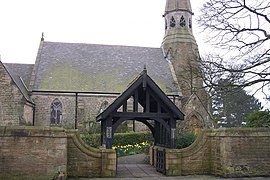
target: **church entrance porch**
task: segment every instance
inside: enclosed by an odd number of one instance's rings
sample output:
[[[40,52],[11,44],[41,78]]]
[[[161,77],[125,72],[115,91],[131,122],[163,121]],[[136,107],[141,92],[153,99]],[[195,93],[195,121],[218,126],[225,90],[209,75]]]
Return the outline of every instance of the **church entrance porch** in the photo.
[[[113,137],[119,125],[124,122],[129,120],[133,120],[138,121],[144,124],[148,127],[152,134],[154,139],[154,146],[157,146],[167,148],[175,148],[175,142],[176,120],[184,120],[184,115],[178,108],[164,93],[148,75],[146,69],[145,69],[124,92],[109,106],[101,113],[96,118],[98,122],[101,122],[101,145],[107,149],[111,149],[112,147]],[[163,152],[156,150],[157,155],[151,157],[155,157],[155,164],[156,170],[165,174],[165,151]],[[133,100],[133,106],[132,111],[127,111],[127,102],[131,97]]]

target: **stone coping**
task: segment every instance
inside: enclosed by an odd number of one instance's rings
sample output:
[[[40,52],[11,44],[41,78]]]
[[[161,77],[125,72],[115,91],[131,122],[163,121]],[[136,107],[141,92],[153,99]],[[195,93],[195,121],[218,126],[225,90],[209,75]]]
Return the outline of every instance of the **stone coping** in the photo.
[[[63,137],[63,138],[67,137],[65,130],[65,129],[57,127],[41,127],[35,126],[0,126],[0,136],[3,137],[9,137],[13,136],[18,137],[58,137]]]
[[[115,153],[115,150],[109,149],[100,148],[100,149],[92,147],[88,145],[82,140],[78,131],[79,130],[70,129],[72,130],[67,130],[63,128],[55,127],[51,127],[31,126],[0,126],[0,137],[38,137],[59,138],[72,138],[73,142],[77,148],[81,149],[80,150],[88,155],[99,158],[102,157],[102,153]]]
[[[205,129],[198,133],[196,140],[189,146],[185,148],[181,149],[172,149],[163,147],[155,146],[153,147],[156,149],[165,149],[166,152],[173,153],[182,153],[182,157],[189,156],[198,152],[203,148],[206,143],[208,138],[206,137],[250,137],[254,136],[259,137],[269,137],[270,135],[270,128],[221,128],[219,129]]]
[[[270,136],[270,128],[222,128],[218,129],[206,130],[206,132],[210,133],[209,136],[216,136],[220,137],[225,136],[227,137],[236,136],[248,137],[253,136],[266,136],[266,137]],[[204,132],[203,130],[202,132]]]
[[[102,153],[115,153],[115,150],[110,149],[96,148],[90,146],[85,143],[81,138],[77,130],[66,130],[67,136],[67,137],[72,138],[73,142],[76,146],[79,149],[86,154],[97,158],[101,158],[102,157]]]

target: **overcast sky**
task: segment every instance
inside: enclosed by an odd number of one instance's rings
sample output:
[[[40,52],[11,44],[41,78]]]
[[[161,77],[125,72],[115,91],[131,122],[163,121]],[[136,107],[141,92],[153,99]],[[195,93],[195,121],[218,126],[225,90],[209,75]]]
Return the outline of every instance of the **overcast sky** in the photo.
[[[124,45],[151,47],[160,47],[164,34],[164,20],[162,16],[164,12],[166,0],[8,0],[2,1],[0,3],[0,52],[2,62],[30,63],[34,63],[36,56],[42,32],[44,32],[45,41],[99,44]],[[202,0],[191,0],[193,11],[195,14],[194,19],[197,17],[199,8],[202,6]],[[195,22],[193,19],[194,34],[200,47],[203,47],[203,35],[198,33]]]
[[[99,44],[122,45],[150,47],[160,47],[164,34],[164,20],[162,16],[164,12],[166,0],[0,0],[0,52],[2,62],[23,63],[34,63],[36,58],[42,32],[44,32],[45,37],[45,41]],[[204,0],[191,0],[192,8],[194,13],[193,20],[193,32],[199,46],[200,53],[208,52],[204,42],[205,34],[201,33],[196,24],[195,20],[199,14],[199,10],[202,6]]]

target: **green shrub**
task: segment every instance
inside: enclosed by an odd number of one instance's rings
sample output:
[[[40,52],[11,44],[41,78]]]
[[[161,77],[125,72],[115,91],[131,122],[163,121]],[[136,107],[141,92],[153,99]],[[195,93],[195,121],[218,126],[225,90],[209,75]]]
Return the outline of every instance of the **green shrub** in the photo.
[[[138,144],[143,142],[147,142],[151,143],[153,142],[153,138],[151,132],[131,132],[129,133],[115,133],[113,139],[113,146],[118,146],[133,145]],[[80,135],[82,136],[81,137],[85,143],[93,147],[97,147],[96,148],[100,147],[101,142],[100,139],[100,134],[95,134],[84,133]]]
[[[151,133],[152,132],[131,132],[129,133],[115,133],[113,139],[113,146],[130,145],[134,145],[143,142],[153,142],[153,137]]]
[[[99,148],[101,144],[100,134],[94,134],[85,133],[81,134],[81,137],[83,141],[87,144],[92,147]]]
[[[154,140],[152,136],[151,132],[131,132],[129,133],[115,133],[113,139],[113,145],[114,147],[127,146],[134,146],[137,144],[141,144],[142,142],[150,144],[153,144]],[[176,148],[180,149],[183,148],[190,146],[195,140],[196,139],[196,135],[192,132],[181,132],[183,133],[178,133],[176,136]],[[93,134],[83,133],[85,134],[81,134],[82,139],[89,145],[96,148],[100,147],[100,134]],[[129,152],[132,153],[132,147]],[[149,145],[147,145],[147,148],[143,148],[143,149],[147,149]],[[143,150],[144,152],[148,150]]]
[[[178,133],[176,136],[176,148],[179,149],[185,148],[191,145],[196,139],[196,135],[192,132],[181,132],[183,133]]]
[[[254,127],[256,128],[261,127],[265,127],[269,128],[270,126],[270,112],[268,111],[256,111],[252,113],[248,115],[249,116],[245,119],[247,124],[246,123],[246,127]]]

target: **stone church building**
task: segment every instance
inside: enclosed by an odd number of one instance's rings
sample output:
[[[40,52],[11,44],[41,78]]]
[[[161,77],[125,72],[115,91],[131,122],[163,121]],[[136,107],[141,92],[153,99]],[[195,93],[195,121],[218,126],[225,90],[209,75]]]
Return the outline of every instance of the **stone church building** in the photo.
[[[198,128],[212,127],[212,122],[209,115],[210,103],[206,92],[203,88],[203,82],[201,76],[199,62],[200,58],[197,44],[192,32],[192,12],[191,5],[189,0],[167,0],[164,14],[165,24],[165,35],[162,44],[160,48],[91,44],[51,42],[46,41],[42,36],[36,58],[35,64],[24,64],[2,63],[0,60],[0,126],[24,125],[45,126],[60,126],[66,128],[84,129],[88,127],[90,122],[96,120],[96,116],[112,103],[134,80],[143,70],[146,66],[148,74],[160,88],[177,106],[185,115],[184,123],[182,124],[183,128],[191,128],[194,130]],[[128,104],[129,108],[132,108],[132,99],[129,99]]]

